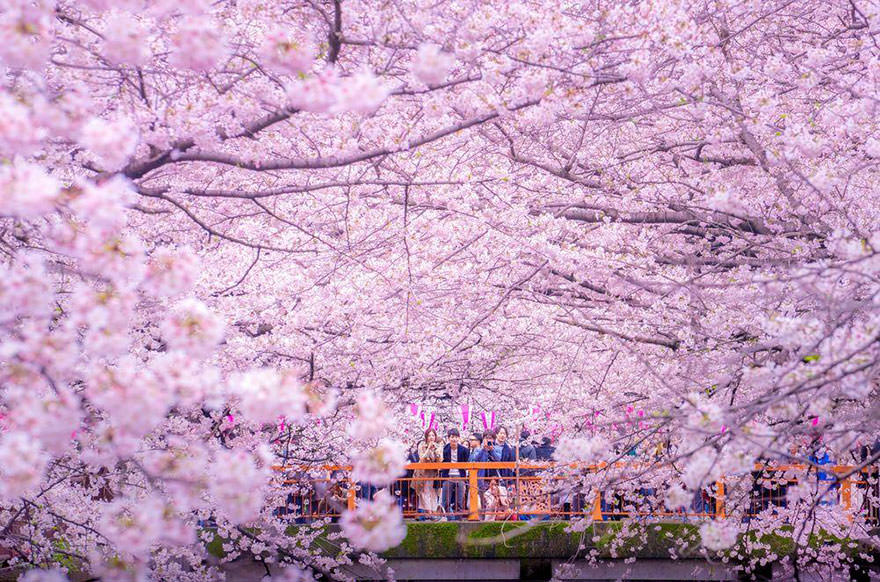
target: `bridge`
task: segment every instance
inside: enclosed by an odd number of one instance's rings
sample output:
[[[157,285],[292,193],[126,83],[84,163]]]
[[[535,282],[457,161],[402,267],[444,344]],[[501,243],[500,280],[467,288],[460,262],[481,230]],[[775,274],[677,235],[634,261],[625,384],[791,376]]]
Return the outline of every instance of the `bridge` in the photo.
[[[664,506],[663,493],[650,486],[617,492],[614,479],[634,475],[648,468],[641,463],[618,463],[584,466],[525,463],[415,463],[407,465],[407,474],[389,487],[408,520],[408,534],[401,545],[382,554],[398,581],[555,580],[561,581],[638,580],[694,581],[779,579],[779,560],[803,550],[819,551],[828,544],[840,544],[849,557],[834,573],[850,580],[870,580],[869,572],[880,559],[877,549],[858,541],[877,525],[880,502],[877,467],[785,465],[758,464],[753,471],[719,477],[676,512]],[[322,528],[315,547],[332,555],[338,551],[338,526],[334,523],[344,509],[352,509],[376,493],[376,488],[352,481],[350,466],[301,466],[275,467],[285,503],[275,511],[291,533],[300,528]],[[786,525],[772,534],[749,532],[748,522],[769,515],[785,521],[791,487],[807,479],[822,493],[814,509],[851,524],[852,537],[840,538],[819,531],[795,544]],[[700,545],[699,524],[711,518],[734,519],[746,524],[737,551],[719,558],[706,552]],[[462,483],[466,501],[451,511],[420,507],[419,487],[441,485],[445,482]],[[259,580],[266,567],[240,559],[227,566],[230,575],[239,580]],[[384,580],[390,572],[354,563],[344,573],[358,580]],[[487,503],[486,494],[501,487],[507,491],[508,503],[503,508]],[[766,558],[765,563],[748,574],[741,568],[745,554]],[[443,477],[415,472],[448,470],[459,469],[459,477]],[[802,574],[801,580],[830,580],[828,571]],[[221,557],[222,539],[208,546]]]
[[[633,481],[633,476],[659,468],[641,463],[622,462],[584,466],[543,463],[493,462],[463,463],[413,463],[406,465],[407,475],[395,481],[390,488],[406,518],[460,520],[470,521],[591,518],[594,522],[636,517],[647,519],[676,519],[735,518],[747,520],[788,507],[790,487],[808,479],[822,495],[819,505],[826,509],[837,507],[852,517],[876,524],[880,515],[880,491],[877,466],[770,464],[756,464],[751,472],[722,476],[695,494],[690,503],[675,511],[667,510],[663,497],[665,492],[653,487],[636,487],[629,491],[618,490],[615,484],[622,480]],[[371,498],[378,488],[352,480],[350,466],[318,465],[276,466],[278,487],[291,487],[286,506],[277,512],[303,523],[325,518],[337,519],[343,509],[355,509],[359,500]],[[450,510],[422,506],[419,491],[431,486],[441,492],[444,482],[451,491],[458,487],[465,491],[463,504]],[[442,477],[435,473],[458,469],[460,476]],[[672,480],[678,472],[667,466]]]

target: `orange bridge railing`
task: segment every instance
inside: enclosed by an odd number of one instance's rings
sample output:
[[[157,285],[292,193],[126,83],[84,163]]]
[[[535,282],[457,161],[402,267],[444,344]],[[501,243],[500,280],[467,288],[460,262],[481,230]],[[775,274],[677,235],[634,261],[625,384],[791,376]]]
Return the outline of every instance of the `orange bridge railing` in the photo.
[[[782,465],[756,465],[753,472],[725,476],[704,488],[679,510],[670,511],[664,502],[665,487],[677,480],[674,470],[662,487],[633,485],[647,465],[636,463],[620,463],[585,466],[506,462],[477,463],[414,463],[406,465],[407,473],[388,488],[408,519],[482,520],[568,519],[589,516],[596,521],[620,519],[626,517],[684,518],[729,517],[748,519],[767,513],[784,513],[792,502],[795,487],[802,481],[810,482],[812,491],[819,493],[818,509],[840,509],[852,519],[858,518],[873,523],[880,521],[880,492],[877,467]],[[370,499],[380,488],[353,481],[349,466],[318,465],[275,466],[283,504],[276,509],[277,515],[304,522],[325,518],[336,519],[344,509],[354,509],[361,500]],[[459,475],[440,474],[451,470]],[[625,487],[617,487],[620,482],[630,483]]]

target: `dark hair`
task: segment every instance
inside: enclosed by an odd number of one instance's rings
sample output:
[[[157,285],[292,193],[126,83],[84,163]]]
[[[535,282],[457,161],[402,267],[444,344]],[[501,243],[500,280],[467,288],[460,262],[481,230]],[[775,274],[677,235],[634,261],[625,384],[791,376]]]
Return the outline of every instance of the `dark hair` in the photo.
[[[490,428],[485,432],[483,433],[483,437],[486,439],[493,439],[495,438],[497,433],[495,429]]]
[[[428,435],[429,433],[433,433],[435,437],[435,441],[439,440],[439,438],[436,430],[432,428],[428,428],[424,433],[424,441],[428,443]]]
[[[530,434],[530,433],[527,429],[523,429],[520,434],[520,439],[524,441],[529,438]]]
[[[454,436],[459,437],[460,435],[459,431],[455,428],[450,428],[447,433],[447,436]]]
[[[502,430],[504,431],[506,436],[509,438],[509,433],[507,429],[505,427],[501,426],[496,429],[494,429],[494,434],[497,438],[497,436]]]
[[[482,441],[483,435],[480,433],[473,433],[470,438],[473,440]]]

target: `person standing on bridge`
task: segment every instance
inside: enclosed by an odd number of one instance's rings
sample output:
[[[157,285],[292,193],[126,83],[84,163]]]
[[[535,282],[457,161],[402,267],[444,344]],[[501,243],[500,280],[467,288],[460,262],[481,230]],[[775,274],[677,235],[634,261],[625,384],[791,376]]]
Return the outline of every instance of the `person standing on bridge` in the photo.
[[[435,469],[416,469],[413,475],[418,496],[419,513],[432,513],[437,511],[440,505],[434,478],[439,477],[439,471]],[[418,444],[419,463],[439,463],[442,459],[442,446],[434,429],[428,428],[424,434],[424,440]]]
[[[468,462],[475,462],[480,449],[483,437],[482,433],[473,433],[470,437],[468,444],[469,448],[469,453]]]
[[[513,463],[516,459],[514,448],[508,443],[508,432],[505,427],[501,427],[496,430],[495,447],[495,455],[498,461],[508,463]],[[498,476],[509,478],[514,476],[514,470],[509,468],[498,469]],[[501,484],[505,486],[510,486],[510,480],[502,480]]]
[[[442,493],[443,507],[453,520],[460,517],[454,514],[465,510],[465,499],[466,485],[464,477],[466,471],[454,468],[441,470],[440,476],[445,479],[442,484]],[[449,463],[467,462],[469,458],[469,450],[459,443],[460,433],[456,428],[450,428],[447,434],[448,443],[444,446],[442,462]]]

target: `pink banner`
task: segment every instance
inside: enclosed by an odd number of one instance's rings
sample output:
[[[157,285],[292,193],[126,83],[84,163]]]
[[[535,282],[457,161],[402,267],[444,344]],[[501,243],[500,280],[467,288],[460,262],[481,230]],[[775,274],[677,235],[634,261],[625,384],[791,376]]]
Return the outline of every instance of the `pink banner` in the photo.
[[[462,420],[462,430],[467,429],[468,425],[469,425],[470,411],[469,405],[465,404],[460,405],[460,409]]]
[[[491,429],[495,427],[495,411],[491,411],[488,418],[486,412],[481,412],[481,419],[485,430]]]

